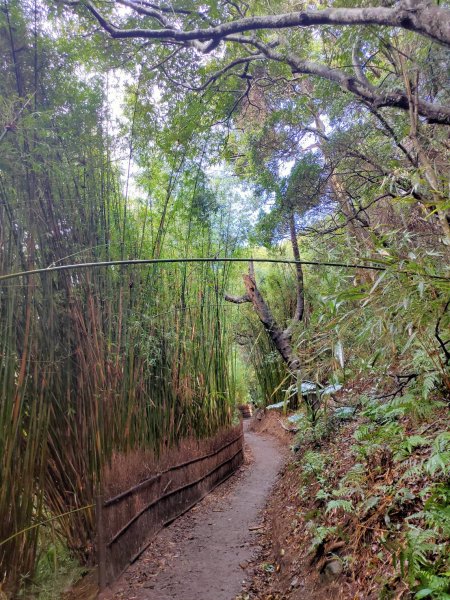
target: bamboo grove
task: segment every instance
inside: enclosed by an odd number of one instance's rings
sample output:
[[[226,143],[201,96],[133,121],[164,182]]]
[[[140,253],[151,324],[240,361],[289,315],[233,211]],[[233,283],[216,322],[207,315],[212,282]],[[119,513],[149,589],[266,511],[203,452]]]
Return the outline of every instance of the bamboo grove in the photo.
[[[60,514],[55,527],[73,554],[86,564],[93,560],[94,528],[92,504],[103,466],[114,453],[149,447],[157,452],[186,436],[205,436],[230,423],[233,382],[229,334],[223,319],[222,299],[228,268],[188,264],[183,267],[114,268],[70,273],[48,274],[3,283],[0,290],[0,541],[0,582],[6,578],[6,589],[15,589],[21,578],[34,572],[42,528],[32,526]],[[89,85],[74,74],[71,65],[63,62],[50,38],[26,26],[31,14],[19,3],[8,3],[0,13],[2,67],[1,102],[11,130],[1,141],[0,208],[0,270],[3,274],[18,269],[64,263],[69,257],[94,261],[127,258],[171,256],[184,252],[193,256],[216,253],[234,242],[203,218],[201,202],[215,201],[202,178],[201,167],[186,156],[184,165],[171,168],[160,154],[159,186],[150,201],[155,206],[130,204],[125,194],[114,159],[101,78]],[[185,230],[178,245],[166,232],[171,229]],[[49,68],[54,69],[51,81],[45,78]],[[19,39],[26,49],[18,53]],[[13,121],[20,111],[20,124]],[[214,207],[220,220],[221,207]]]

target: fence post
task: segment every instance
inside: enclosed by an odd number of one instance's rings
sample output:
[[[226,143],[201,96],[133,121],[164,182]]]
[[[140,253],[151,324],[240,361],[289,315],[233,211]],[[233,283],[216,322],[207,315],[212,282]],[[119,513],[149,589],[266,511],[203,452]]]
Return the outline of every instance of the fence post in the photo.
[[[105,537],[103,515],[103,495],[100,488],[96,495],[96,513],[97,535],[97,549],[98,571],[98,584],[100,592],[106,588],[106,552]]]

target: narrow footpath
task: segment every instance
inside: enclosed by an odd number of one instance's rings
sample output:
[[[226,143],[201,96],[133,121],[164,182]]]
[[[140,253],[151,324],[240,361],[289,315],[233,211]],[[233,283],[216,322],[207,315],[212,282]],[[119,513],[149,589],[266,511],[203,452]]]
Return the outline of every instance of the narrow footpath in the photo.
[[[220,486],[191,511],[163,530],[135,564],[130,567],[105,597],[124,600],[232,600],[239,594],[246,576],[247,563],[258,551],[258,513],[263,508],[283,462],[282,453],[274,438],[247,431],[245,437],[247,458],[246,464],[239,473]]]

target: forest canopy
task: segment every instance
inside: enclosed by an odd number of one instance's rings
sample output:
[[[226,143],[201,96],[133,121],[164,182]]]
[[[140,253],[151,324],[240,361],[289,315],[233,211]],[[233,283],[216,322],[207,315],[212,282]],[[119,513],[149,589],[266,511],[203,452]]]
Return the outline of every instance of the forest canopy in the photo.
[[[439,419],[448,403],[450,386],[449,289],[450,227],[449,162],[450,89],[449,85],[450,11],[447,3],[424,0],[308,2],[244,0],[104,1],[3,0],[0,16],[0,584],[13,598],[21,586],[38,591],[48,549],[53,545],[83,566],[95,562],[94,500],[107,465],[116,456],[145,450],[159,454],[183,439],[207,437],[234,423],[236,406],[252,402],[261,408],[279,402],[304,410],[309,429],[317,432],[329,416],[321,395],[302,397],[301,382],[312,382],[320,389],[364,384],[367,391],[354,404],[370,422],[374,448],[391,443],[377,428],[381,422],[391,429],[393,445],[402,443],[417,424]],[[415,524],[433,547],[393,572],[408,583],[408,592],[443,599],[448,592],[448,521],[438,515],[448,475],[449,440],[439,431],[423,445],[442,458],[426,471],[425,494],[410,508],[419,511],[434,497],[434,514]],[[231,262],[124,265],[118,261],[221,258]],[[116,263],[103,269],[45,270],[70,263]],[[413,526],[404,521],[394,554],[410,544]],[[56,518],[57,543],[41,523]],[[1,275],[38,270],[36,275],[1,279]]]

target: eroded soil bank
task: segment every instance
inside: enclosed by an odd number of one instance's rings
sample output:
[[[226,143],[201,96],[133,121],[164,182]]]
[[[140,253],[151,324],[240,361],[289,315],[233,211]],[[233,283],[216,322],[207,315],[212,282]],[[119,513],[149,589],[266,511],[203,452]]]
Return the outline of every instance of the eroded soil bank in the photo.
[[[249,577],[249,565],[261,551],[258,542],[261,523],[259,513],[264,506],[284,461],[282,448],[272,437],[246,430],[246,463],[237,475],[218,488],[199,505],[161,532],[137,562],[129,568],[126,572],[103,597],[109,599],[166,600],[230,600],[240,593],[244,580]]]

